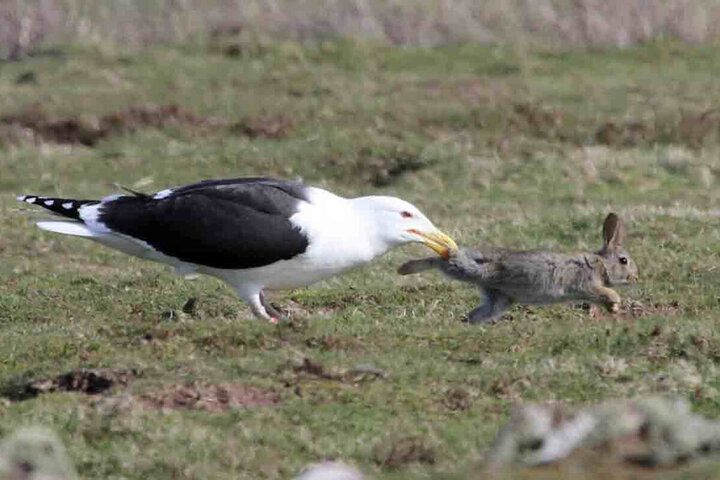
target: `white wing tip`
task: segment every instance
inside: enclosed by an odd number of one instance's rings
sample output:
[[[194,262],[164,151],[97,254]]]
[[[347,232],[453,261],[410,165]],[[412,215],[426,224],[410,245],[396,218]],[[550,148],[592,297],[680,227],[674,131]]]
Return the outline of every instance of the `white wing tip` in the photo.
[[[166,198],[172,194],[174,190],[174,189],[170,188],[168,189],[162,190],[156,193],[153,197],[153,199],[158,200]]]

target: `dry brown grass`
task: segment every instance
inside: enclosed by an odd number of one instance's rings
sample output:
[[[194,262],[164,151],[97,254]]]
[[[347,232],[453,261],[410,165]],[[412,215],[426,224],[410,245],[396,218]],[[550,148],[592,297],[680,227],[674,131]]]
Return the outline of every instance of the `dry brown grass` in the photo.
[[[650,2],[643,0],[487,0],[480,2],[469,0],[425,0],[413,2],[394,0],[135,0],[120,2],[109,0],[0,0],[0,58],[17,59],[44,44],[63,41],[142,46],[154,43],[184,41],[190,38],[225,34],[246,35],[253,38],[287,39],[305,41],[337,36],[378,40],[395,44],[432,45],[460,41],[540,46],[558,49],[587,49],[631,45],[657,38],[668,37],[690,42],[715,42],[720,35],[720,3],[712,0],[661,0]]]

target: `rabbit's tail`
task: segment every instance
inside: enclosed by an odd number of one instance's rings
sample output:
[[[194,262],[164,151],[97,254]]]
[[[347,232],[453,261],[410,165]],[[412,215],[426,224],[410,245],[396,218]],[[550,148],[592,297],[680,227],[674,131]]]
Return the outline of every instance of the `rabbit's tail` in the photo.
[[[404,275],[420,273],[431,269],[438,268],[443,260],[437,257],[430,257],[422,259],[408,261],[398,268],[398,272],[400,275]]]

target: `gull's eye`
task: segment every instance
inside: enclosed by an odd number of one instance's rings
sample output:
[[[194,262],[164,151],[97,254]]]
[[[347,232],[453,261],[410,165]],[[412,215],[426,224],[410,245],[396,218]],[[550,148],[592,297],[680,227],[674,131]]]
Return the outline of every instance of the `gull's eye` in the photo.
[[[620,263],[624,265],[625,265],[629,262],[628,261],[627,257],[620,257],[619,260]]]
[[[410,212],[406,211],[402,211],[401,214],[402,217],[405,218],[412,218],[413,216],[414,215]]]

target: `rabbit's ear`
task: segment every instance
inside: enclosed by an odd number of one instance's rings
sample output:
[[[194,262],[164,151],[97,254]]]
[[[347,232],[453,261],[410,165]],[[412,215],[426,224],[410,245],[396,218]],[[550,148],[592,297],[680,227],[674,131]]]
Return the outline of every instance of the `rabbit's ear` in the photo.
[[[624,222],[614,213],[610,213],[606,218],[603,227],[604,251],[618,251],[622,246],[626,236],[626,227]]]

